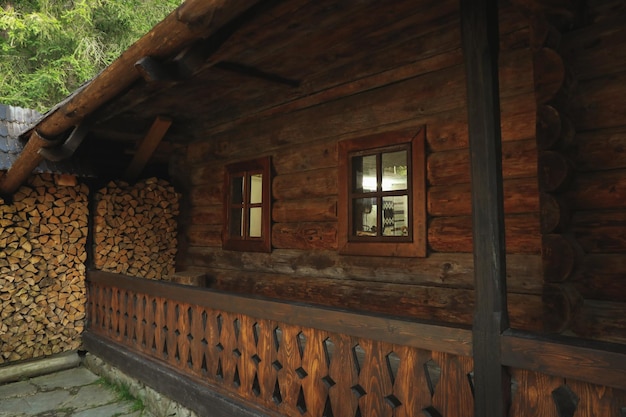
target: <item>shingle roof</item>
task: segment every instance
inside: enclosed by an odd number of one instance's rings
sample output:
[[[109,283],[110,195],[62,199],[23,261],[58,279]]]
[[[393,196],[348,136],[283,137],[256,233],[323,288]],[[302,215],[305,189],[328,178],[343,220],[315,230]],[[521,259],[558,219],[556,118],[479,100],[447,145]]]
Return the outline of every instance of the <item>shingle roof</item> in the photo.
[[[0,104],[0,170],[8,170],[16,159],[24,147],[26,141],[20,139],[20,135],[35,125],[43,115],[34,110]],[[42,161],[34,171],[36,173],[48,173],[71,174],[81,176],[89,176],[93,174],[84,163],[82,164],[72,158],[68,160],[60,162]]]

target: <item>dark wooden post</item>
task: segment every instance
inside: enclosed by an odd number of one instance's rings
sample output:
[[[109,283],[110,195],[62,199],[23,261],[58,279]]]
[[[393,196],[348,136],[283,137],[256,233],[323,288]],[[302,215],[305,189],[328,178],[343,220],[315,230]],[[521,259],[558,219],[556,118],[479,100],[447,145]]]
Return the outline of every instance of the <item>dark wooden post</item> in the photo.
[[[476,305],[473,327],[475,417],[507,416],[511,386],[501,362],[500,341],[501,334],[508,326],[506,291],[504,222],[502,186],[500,116],[498,76],[498,59],[499,41],[497,0],[461,0],[462,43],[466,70],[468,119],[471,168],[475,286]]]

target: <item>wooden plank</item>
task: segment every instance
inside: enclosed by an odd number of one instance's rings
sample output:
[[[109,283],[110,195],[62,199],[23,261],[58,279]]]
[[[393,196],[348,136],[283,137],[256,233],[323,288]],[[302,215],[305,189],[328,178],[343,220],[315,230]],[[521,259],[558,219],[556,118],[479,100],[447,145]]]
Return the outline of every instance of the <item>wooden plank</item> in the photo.
[[[145,136],[140,142],[138,148],[124,174],[127,179],[132,181],[136,180],[143,169],[150,159],[152,155],[167,132],[173,121],[171,118],[161,116],[157,116]]]
[[[557,376],[564,378],[570,378],[603,386],[613,387],[622,390],[626,389],[626,354],[621,344],[606,343],[560,336],[541,337],[535,334],[513,331],[506,331],[502,337],[502,363],[506,366],[525,369]]]
[[[355,313],[333,309],[292,304],[283,302],[258,299],[157,281],[135,278],[99,271],[88,271],[89,282],[144,292],[156,297],[163,297],[173,301],[179,301],[224,311],[234,311],[238,313],[291,324],[317,328],[323,330],[385,341],[392,343],[468,356],[470,355],[471,334],[468,330],[458,327],[445,327],[411,321],[393,319],[378,315]]]
[[[560,417],[558,414],[552,398],[552,391],[559,387],[564,382],[563,378],[543,374],[527,370],[519,369],[511,369],[511,379],[518,385],[511,400],[510,417],[524,417],[528,416],[547,417]]]
[[[472,330],[474,369],[474,411],[476,417],[505,416],[507,412],[507,399],[511,397],[509,379],[501,364],[500,333],[510,326],[507,310],[505,225],[502,182],[503,174],[503,161],[500,125],[498,70],[498,59],[499,41],[497,1],[483,0],[469,1],[465,0],[461,2],[461,27],[467,86],[467,99],[473,212],[472,219],[473,250],[475,263],[476,301]]]

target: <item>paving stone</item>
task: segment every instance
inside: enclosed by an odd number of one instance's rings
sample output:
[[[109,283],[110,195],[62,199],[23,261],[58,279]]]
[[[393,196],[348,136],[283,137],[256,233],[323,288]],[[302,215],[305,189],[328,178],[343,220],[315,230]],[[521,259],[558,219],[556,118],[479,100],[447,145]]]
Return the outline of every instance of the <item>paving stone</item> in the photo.
[[[73,417],[109,417],[123,415],[127,414],[131,412],[131,405],[127,403],[115,403],[89,409],[73,414]]]
[[[0,386],[0,403],[5,399],[17,397],[22,397],[34,394],[37,390],[37,387],[33,385],[28,381],[23,381],[19,382],[13,383]]]
[[[63,390],[55,390],[57,391],[41,392],[28,396],[20,398],[14,398],[3,400],[0,406],[0,412],[6,413],[6,416],[37,415],[47,411],[62,409],[61,405],[70,398],[70,393]]]
[[[64,388],[77,387],[92,384],[99,379],[98,377],[86,369],[81,367],[80,367],[31,379],[30,382],[45,391],[60,388]]]
[[[62,407],[67,408],[71,408],[77,411],[80,411],[109,404],[117,401],[117,396],[112,390],[98,384],[93,384],[76,388],[76,393],[72,395],[69,399],[62,404]],[[71,389],[72,393],[75,390]]]

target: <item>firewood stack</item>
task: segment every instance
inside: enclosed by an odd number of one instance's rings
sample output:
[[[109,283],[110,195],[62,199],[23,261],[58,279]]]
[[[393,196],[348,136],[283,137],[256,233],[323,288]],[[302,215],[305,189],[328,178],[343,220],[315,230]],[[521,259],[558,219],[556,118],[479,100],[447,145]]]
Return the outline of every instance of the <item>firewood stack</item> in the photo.
[[[174,272],[174,262],[177,249],[177,226],[176,217],[179,212],[178,195],[166,181],[150,178],[133,185],[120,181],[113,181],[97,192],[94,220],[94,266],[99,270],[158,280],[163,279]]]
[[[51,174],[35,176],[15,193],[12,205],[0,199],[0,336],[0,363],[29,359],[75,349],[81,345],[80,336],[84,327],[86,294],[85,289],[85,271],[88,212],[87,196],[89,191],[85,185],[65,186],[56,186]]]

